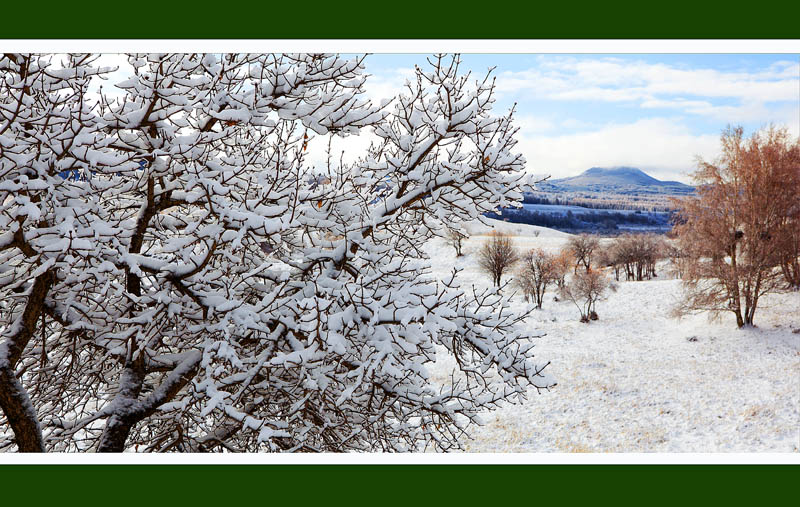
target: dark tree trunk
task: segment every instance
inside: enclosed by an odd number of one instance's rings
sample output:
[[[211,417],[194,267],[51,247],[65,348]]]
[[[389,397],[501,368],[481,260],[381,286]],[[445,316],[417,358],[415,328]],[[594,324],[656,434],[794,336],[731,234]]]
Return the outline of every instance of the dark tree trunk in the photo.
[[[16,376],[15,368],[22,355],[25,348],[36,330],[37,322],[44,309],[46,296],[55,280],[53,271],[47,271],[35,279],[21,318],[20,327],[16,334],[6,338],[5,355],[0,357],[0,405],[15,436],[15,441],[20,452],[45,452],[45,447],[36,412],[24,387]]]
[[[98,452],[124,452],[125,444],[132,429],[141,418],[135,409],[136,404],[144,382],[145,373],[144,362],[140,359],[127,364],[121,373],[119,392],[112,403],[115,403],[114,412],[107,422],[98,447]]]
[[[133,427],[139,421],[132,421],[126,418],[115,415],[110,418],[107,424],[98,447],[98,452],[105,453],[120,453],[124,451],[126,442]]]
[[[734,312],[736,316],[737,326],[737,327],[741,328],[744,327],[745,323],[740,309],[737,308]]]
[[[98,452],[123,452],[130,434],[136,425],[154,413],[163,404],[168,402],[190,382],[197,372],[202,356],[199,351],[195,351],[177,364],[150,396],[140,400],[139,398],[147,371],[142,360],[135,360],[126,365],[120,378],[120,385],[119,392],[113,402],[113,414],[108,420],[98,447]]]
[[[12,367],[0,368],[0,405],[13,432],[19,452],[45,452],[45,447],[38,420],[37,415],[25,390],[17,378]]]

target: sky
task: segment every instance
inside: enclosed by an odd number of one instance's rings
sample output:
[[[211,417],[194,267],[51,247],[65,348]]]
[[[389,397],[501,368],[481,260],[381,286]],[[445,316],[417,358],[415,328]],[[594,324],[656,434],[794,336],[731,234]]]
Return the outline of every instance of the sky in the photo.
[[[554,178],[573,176],[591,167],[635,166],[660,179],[690,182],[690,174],[696,167],[696,156],[712,161],[718,155],[720,134],[727,125],[741,125],[750,133],[770,123],[787,126],[795,137],[800,135],[800,54],[627,54],[617,55],[587,54],[464,54],[462,58],[462,68],[480,78],[491,68],[497,84],[496,114],[503,114],[516,102],[516,123],[520,128],[518,149],[526,158],[528,171],[538,175],[550,175]],[[377,98],[388,97],[399,91],[415,65],[426,66],[426,54],[372,54],[366,60],[368,95]]]
[[[800,136],[800,54],[462,54],[462,70],[480,79],[491,69],[497,85],[493,113],[503,115],[516,103],[515,121],[520,128],[517,148],[527,159],[526,170],[536,176],[556,178],[574,176],[591,167],[634,166],[659,179],[690,183],[698,155],[709,162],[718,155],[720,134],[729,125],[742,125],[747,135],[768,124],[786,125],[794,136]],[[415,65],[426,67],[427,54],[369,54],[365,61],[367,75],[366,96],[378,103],[401,92]],[[349,160],[357,159],[370,142],[367,135],[335,142],[334,151],[344,150]],[[126,67],[124,55],[105,54],[103,65],[121,65],[120,74]],[[311,160],[324,166],[325,154],[311,149]]]

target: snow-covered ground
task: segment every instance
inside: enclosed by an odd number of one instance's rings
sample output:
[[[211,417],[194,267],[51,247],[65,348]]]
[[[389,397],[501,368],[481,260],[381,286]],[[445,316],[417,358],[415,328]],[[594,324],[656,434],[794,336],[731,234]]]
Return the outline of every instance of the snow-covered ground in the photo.
[[[617,292],[596,306],[601,320],[586,324],[578,322],[579,312],[570,302],[555,302],[553,291],[546,296],[543,309],[532,312],[528,324],[547,335],[538,341],[536,358],[550,361],[549,370],[559,384],[538,396],[534,390],[523,404],[509,405],[485,415],[485,426],[475,427],[465,449],[476,452],[800,452],[800,293],[770,295],[764,298],[756,317],[757,329],[738,330],[731,314],[710,322],[705,314],[677,319],[669,314],[681,291],[680,282],[663,273],[654,281],[620,282]],[[464,284],[488,285],[489,279],[477,269],[474,253],[490,229],[482,224],[469,224],[464,256],[457,259],[452,248],[440,239],[427,244],[436,276],[444,277],[455,265],[465,270],[460,275]],[[512,235],[520,249],[536,247],[557,251],[570,238],[568,234],[534,226],[495,222],[499,228]],[[445,359],[433,366],[434,378],[444,379],[455,366]],[[521,296],[516,296],[514,304],[524,308]]]

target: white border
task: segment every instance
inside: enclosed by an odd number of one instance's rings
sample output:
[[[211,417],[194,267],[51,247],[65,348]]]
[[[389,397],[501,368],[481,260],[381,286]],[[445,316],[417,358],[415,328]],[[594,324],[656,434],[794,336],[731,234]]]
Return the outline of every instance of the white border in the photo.
[[[757,53],[790,54],[800,53],[800,39],[784,39],[780,40],[764,39],[749,40],[737,39],[545,39],[511,40],[490,39],[486,40],[466,39],[460,40],[414,39],[410,40],[394,39],[341,39],[295,40],[291,39],[257,40],[252,39],[238,40],[153,39],[145,40],[119,39],[44,39],[38,40],[10,39],[0,41],[3,51],[20,52],[99,52],[108,53],[172,51],[183,52],[296,52],[381,53],[424,53],[439,52],[523,54],[530,53],[551,54],[555,53],[634,54],[667,53],[699,54],[706,53]]]
[[[272,40],[177,40],[155,39],[145,40],[61,39],[39,40],[11,39],[0,41],[3,52],[89,52],[112,53],[173,51],[182,52],[282,52],[396,53],[401,54],[443,52],[529,54],[585,53],[590,54],[644,54],[663,53],[698,54],[716,53],[721,54],[800,54],[800,39],[781,40],[635,39],[535,40],[372,40],[368,39]],[[362,453],[358,454],[159,454],[104,454],[53,453],[44,455],[26,454],[0,454],[0,464],[358,464],[686,464],[800,464],[800,453],[599,453],[577,454],[553,453],[429,453],[395,454]]]

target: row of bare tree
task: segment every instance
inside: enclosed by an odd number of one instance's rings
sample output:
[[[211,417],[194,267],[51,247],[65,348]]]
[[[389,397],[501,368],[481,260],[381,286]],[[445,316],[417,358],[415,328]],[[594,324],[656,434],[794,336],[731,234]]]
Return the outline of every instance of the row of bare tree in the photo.
[[[560,296],[576,305],[581,314],[581,322],[597,321],[596,302],[603,299],[608,289],[615,287],[602,270],[591,268],[592,253],[597,247],[597,239],[589,236],[579,236],[572,239],[568,245],[557,253],[549,253],[539,248],[532,249],[524,253],[520,253],[509,236],[495,231],[482,245],[478,252],[478,264],[491,278],[495,287],[501,287],[502,274],[515,268],[514,286],[521,291],[526,301],[534,304],[536,308],[542,308],[545,293],[549,287],[556,286]],[[567,281],[570,269],[574,272]],[[582,265],[584,269],[576,269]]]
[[[667,244],[663,239],[651,234],[626,234],[615,239],[612,244],[601,252],[601,262],[614,270],[616,280],[620,281],[620,272],[624,272],[626,281],[637,281],[648,280],[657,276],[656,269],[657,262],[668,255]]]

